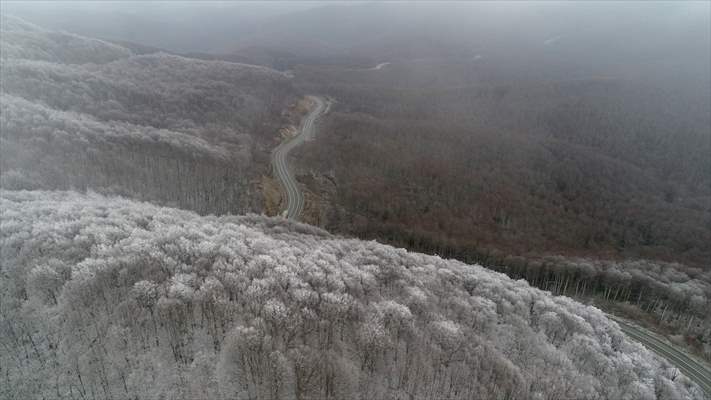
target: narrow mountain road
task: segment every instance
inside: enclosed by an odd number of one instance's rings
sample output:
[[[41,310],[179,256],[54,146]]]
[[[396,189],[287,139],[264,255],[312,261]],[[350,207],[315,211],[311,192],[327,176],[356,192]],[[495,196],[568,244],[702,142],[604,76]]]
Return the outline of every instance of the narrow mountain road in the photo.
[[[303,120],[297,135],[283,142],[272,151],[271,160],[274,175],[278,178],[283,189],[287,197],[287,205],[282,215],[289,219],[297,219],[303,210],[304,206],[304,197],[287,162],[287,158],[290,151],[294,148],[313,137],[315,133],[315,121],[328,110],[329,104],[325,99],[315,96],[311,96],[312,101],[315,103],[315,107]]]
[[[657,335],[647,330],[629,322],[613,316],[610,316],[620,327],[624,333],[661,357],[667,360],[681,371],[686,376],[700,386],[711,399],[711,369],[702,362],[690,356],[685,352],[678,349]]]

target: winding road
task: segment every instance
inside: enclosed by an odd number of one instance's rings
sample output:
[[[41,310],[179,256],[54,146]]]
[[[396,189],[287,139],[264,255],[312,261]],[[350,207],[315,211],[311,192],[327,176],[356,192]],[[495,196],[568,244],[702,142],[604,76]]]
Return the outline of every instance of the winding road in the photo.
[[[273,150],[271,156],[271,161],[274,174],[279,180],[282,187],[287,196],[287,208],[282,212],[282,216],[288,219],[297,219],[303,210],[304,206],[304,197],[287,162],[288,155],[291,150],[306,141],[312,139],[315,133],[315,121],[328,110],[330,102],[320,97],[314,96],[309,97],[315,104],[314,108],[302,121],[298,134],[291,138],[286,140]]]
[[[617,323],[625,334],[668,361],[680,370],[683,374],[696,383],[711,397],[711,370],[708,366],[685,353],[661,338],[657,335],[647,330],[629,322],[613,316],[607,315]]]

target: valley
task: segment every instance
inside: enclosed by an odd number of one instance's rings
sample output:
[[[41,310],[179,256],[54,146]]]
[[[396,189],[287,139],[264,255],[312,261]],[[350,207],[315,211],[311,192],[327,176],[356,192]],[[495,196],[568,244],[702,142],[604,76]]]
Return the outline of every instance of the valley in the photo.
[[[711,77],[711,5],[699,2],[378,2],[374,3],[268,2],[0,2],[0,398],[6,399],[403,399],[579,399],[702,400],[711,395]]]

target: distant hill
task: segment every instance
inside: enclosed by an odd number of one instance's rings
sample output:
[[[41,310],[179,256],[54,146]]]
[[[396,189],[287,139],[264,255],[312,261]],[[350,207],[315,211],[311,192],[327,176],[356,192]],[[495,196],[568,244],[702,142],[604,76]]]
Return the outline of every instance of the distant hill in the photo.
[[[104,63],[128,57],[132,55],[131,51],[123,47],[104,41],[84,37],[64,32],[48,31],[16,17],[2,15],[0,22],[1,35],[0,40],[1,55],[2,59],[18,59],[39,60],[57,63],[71,64]]]
[[[693,87],[702,82],[709,82],[711,35],[708,28],[709,3],[680,2],[674,3],[583,3],[509,2],[451,2],[444,5],[433,2],[369,2],[352,4],[332,4],[275,16],[251,30],[236,36],[231,50],[238,54],[256,48],[297,54],[300,58],[292,60],[293,64],[324,64],[329,60],[336,65],[350,59],[353,64],[362,62],[409,61],[420,59],[474,58],[478,55],[495,63],[501,68],[514,70],[519,74],[542,75],[549,79],[580,75],[625,75],[631,78],[647,80],[663,79]]]
[[[113,41],[126,41],[164,49],[171,52],[221,52],[233,45],[235,39],[251,31],[274,16],[288,13],[297,10],[314,7],[314,3],[308,2],[142,2],[74,2],[70,1],[58,2],[21,2],[10,1],[2,3],[3,13],[14,15],[51,30],[65,31],[88,37],[100,38]]]

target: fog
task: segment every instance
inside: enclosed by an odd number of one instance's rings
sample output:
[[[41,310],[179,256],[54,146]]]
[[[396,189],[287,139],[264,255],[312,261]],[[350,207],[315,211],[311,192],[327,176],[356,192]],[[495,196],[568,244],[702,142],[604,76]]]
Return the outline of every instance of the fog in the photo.
[[[237,38],[252,30],[263,20],[279,15],[315,6],[314,2],[288,2],[284,1],[270,2],[233,2],[229,1],[211,2],[148,1],[144,2],[104,1],[99,2],[83,1],[58,1],[14,2],[2,2],[3,12],[17,16],[47,28],[66,31],[83,35],[116,40],[129,41],[177,52],[202,52],[215,51],[227,46]]]
[[[369,60],[376,63],[396,59],[467,57],[481,59],[492,58],[508,67],[543,72],[548,79],[574,78],[586,75],[616,75],[675,81],[674,85],[698,87],[700,82],[709,82],[710,4],[706,2],[545,2],[451,2],[391,2],[385,3],[351,2],[337,4],[320,2],[37,2],[5,2],[3,12],[15,15],[48,28],[112,40],[133,42],[170,51],[226,54],[252,52],[256,49],[293,53],[304,63],[314,62],[338,63],[338,58]]]

